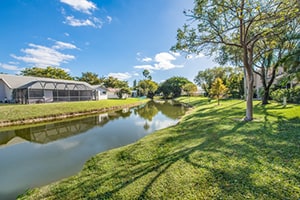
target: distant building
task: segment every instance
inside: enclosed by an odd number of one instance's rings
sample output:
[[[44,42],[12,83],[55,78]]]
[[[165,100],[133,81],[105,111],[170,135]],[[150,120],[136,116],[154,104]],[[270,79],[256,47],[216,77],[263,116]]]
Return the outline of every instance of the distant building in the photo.
[[[118,92],[122,89],[118,88],[107,88],[107,98],[110,99],[119,99]],[[129,97],[129,95],[127,94],[122,94],[122,99],[125,99]]]
[[[56,79],[35,77],[23,76],[0,74],[0,102],[8,102],[25,104],[38,103],[52,102],[73,101],[82,101],[93,100],[98,99],[94,92],[95,90],[92,86],[85,82],[69,80],[62,80]]]
[[[263,88],[263,86],[261,78],[258,74],[254,73],[254,91],[255,89],[256,98],[260,99],[261,98],[260,94],[260,90],[264,89]],[[278,67],[274,81],[273,80],[273,85],[277,85],[279,83],[280,79],[284,77],[286,74],[283,67]],[[297,80],[293,80],[289,82],[287,88],[291,87],[291,88],[299,84]],[[268,73],[266,75],[266,81],[269,82],[272,76],[272,70],[268,70]]]
[[[92,87],[94,88],[94,92],[95,100],[99,100],[106,99],[108,98],[107,91],[107,90],[104,86],[100,85],[93,85]]]

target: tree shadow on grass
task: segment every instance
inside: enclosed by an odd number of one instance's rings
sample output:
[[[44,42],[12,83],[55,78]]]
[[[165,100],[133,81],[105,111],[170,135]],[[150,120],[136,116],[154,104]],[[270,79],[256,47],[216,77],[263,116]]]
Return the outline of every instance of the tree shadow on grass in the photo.
[[[300,159],[299,155],[300,149],[300,117],[289,119],[270,113],[266,107],[256,107],[257,111],[263,116],[262,120],[247,123],[226,118],[230,111],[230,118],[241,115],[241,110],[233,105],[220,108],[212,108],[198,111],[185,118],[180,124],[173,128],[169,128],[167,136],[159,138],[153,142],[156,148],[147,149],[143,141],[127,147],[117,152],[112,159],[118,159],[118,165],[111,173],[107,173],[101,166],[106,164],[98,159],[93,158],[87,163],[84,175],[68,179],[67,183],[83,177],[85,180],[78,180],[78,184],[69,189],[61,187],[56,192],[64,195],[76,188],[86,195],[79,198],[94,199],[120,199],[125,197],[119,194],[127,188],[135,188],[129,196],[133,199],[143,199],[166,198],[154,188],[161,182],[168,182],[166,174],[173,175],[173,170],[182,171],[178,166],[179,161],[183,168],[196,169],[198,173],[193,174],[194,187],[204,192],[202,198],[223,199],[229,198],[240,199],[297,199],[300,195],[300,191],[298,187],[300,183],[300,177],[298,173]],[[140,157],[136,154],[135,149],[140,149],[145,146],[144,153],[150,155],[146,157]],[[204,193],[212,188],[215,194]],[[200,194],[193,194],[201,199]],[[101,156],[105,159],[105,153]],[[171,194],[170,197],[177,198]],[[153,197],[154,192],[157,196]],[[181,191],[184,193],[189,191]],[[113,185],[113,187],[106,186]]]

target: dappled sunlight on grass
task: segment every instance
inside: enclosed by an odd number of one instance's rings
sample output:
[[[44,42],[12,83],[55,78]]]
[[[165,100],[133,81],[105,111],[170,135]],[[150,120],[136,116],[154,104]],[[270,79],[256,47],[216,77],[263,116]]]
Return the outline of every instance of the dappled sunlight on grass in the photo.
[[[255,102],[254,111],[256,120],[249,122],[240,121],[243,117],[245,109],[245,102],[236,100],[222,101],[220,106],[216,106],[215,102],[208,102],[207,99],[193,97],[189,98],[179,98],[180,101],[191,102],[196,108],[183,118],[178,125],[158,131],[146,137],[134,144],[100,154],[89,160],[80,174],[48,187],[48,193],[43,190],[34,191],[32,197],[54,199],[67,197],[89,199],[221,199],[298,199],[300,195],[300,154],[300,106],[292,105],[285,108],[273,104],[262,106]]]

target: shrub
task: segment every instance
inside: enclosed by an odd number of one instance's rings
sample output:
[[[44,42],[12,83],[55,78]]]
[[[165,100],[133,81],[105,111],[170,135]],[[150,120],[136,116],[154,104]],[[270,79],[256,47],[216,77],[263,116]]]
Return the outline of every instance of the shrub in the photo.
[[[283,101],[283,97],[285,97],[287,98],[287,102],[294,103],[300,103],[300,87],[295,87],[297,88],[283,89],[279,89],[272,91],[270,95],[272,99],[278,102],[282,102]]]

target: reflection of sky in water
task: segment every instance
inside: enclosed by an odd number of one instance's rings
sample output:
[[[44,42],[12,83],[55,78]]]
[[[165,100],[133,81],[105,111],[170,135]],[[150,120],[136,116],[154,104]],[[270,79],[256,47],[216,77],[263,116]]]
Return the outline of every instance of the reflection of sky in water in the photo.
[[[151,121],[141,118],[132,112],[130,117],[124,118],[120,118],[110,121],[102,127],[97,125],[82,133],[74,136],[44,144],[25,142],[4,147],[0,147],[0,199],[15,199],[17,193],[22,193],[28,188],[36,187],[50,183],[75,174],[82,168],[87,159],[96,154],[103,151],[125,145],[134,142],[148,134],[156,130],[175,124],[177,121],[164,116],[160,111]],[[145,129],[146,121],[149,127]]]
[[[160,113],[158,113],[152,121],[146,120],[140,120],[135,122],[135,125],[139,127],[141,126],[141,127],[145,125],[146,122],[149,126],[148,132],[153,132],[160,129],[174,125],[179,121],[177,120],[173,120],[165,117]],[[161,117],[162,116],[164,117]]]

